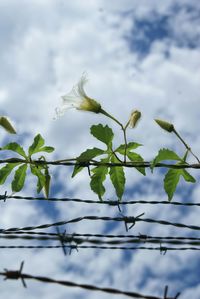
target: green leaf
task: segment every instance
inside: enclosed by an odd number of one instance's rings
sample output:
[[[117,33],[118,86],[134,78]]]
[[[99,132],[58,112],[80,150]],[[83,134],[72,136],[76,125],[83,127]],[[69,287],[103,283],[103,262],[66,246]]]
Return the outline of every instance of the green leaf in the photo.
[[[49,146],[45,146],[41,148],[36,152],[45,152],[50,153],[54,151],[56,149],[53,147]]]
[[[29,151],[29,156],[33,155],[33,154],[38,152],[44,144],[45,142],[41,135],[39,134],[37,135],[36,135],[32,144],[29,148],[28,153]]]
[[[168,196],[168,200],[171,201],[175,192],[181,176],[188,182],[195,183],[196,181],[194,177],[189,174],[186,170],[182,169],[170,169],[166,174],[164,180],[164,188]]]
[[[47,199],[49,197],[50,185],[51,181],[51,177],[49,173],[48,168],[46,168],[45,171],[45,179],[44,190],[44,194]]]
[[[128,152],[127,155],[130,161],[135,162],[144,162],[144,160],[139,154],[132,152]],[[135,167],[138,171],[144,175],[146,175],[145,168],[146,167]]]
[[[5,166],[0,169],[0,185],[4,184],[4,182],[5,182],[7,178],[10,174],[14,168],[15,167],[20,164],[18,163],[7,163]]]
[[[37,183],[37,193],[40,193],[45,184],[45,176],[42,172],[43,167],[41,166],[30,165],[31,173],[36,176],[38,180]]]
[[[34,154],[40,152],[45,152],[50,153],[54,151],[54,147],[48,146],[43,146],[45,142],[41,135],[39,134],[37,135],[36,135],[32,144],[29,148],[28,153],[29,151],[29,157],[30,157]]]
[[[27,164],[24,164],[22,165],[16,170],[13,181],[12,182],[12,191],[14,192],[18,192],[23,188],[26,176],[27,166]]]
[[[164,188],[168,196],[168,200],[171,201],[173,197],[175,191],[179,181],[181,173],[181,170],[179,169],[170,169],[166,174],[164,180]]]
[[[113,166],[115,167],[110,167],[110,172],[109,170],[110,178],[114,187],[119,200],[121,200],[122,196],[124,192],[125,182],[125,178],[124,171],[122,166]],[[111,157],[111,162],[114,163],[118,163],[118,161],[116,157],[114,156]]]
[[[79,157],[77,157],[77,161],[80,162],[88,162],[94,158],[105,153],[104,151],[98,148],[93,148],[91,149],[87,149],[85,152],[81,153]],[[85,166],[81,166],[77,164],[74,167],[72,175],[72,178],[81,171],[84,167]]]
[[[182,159],[184,163],[185,162],[186,164],[187,157],[189,153],[189,150],[187,149]]]
[[[138,143],[132,142],[131,142],[127,144],[127,148],[126,151],[129,152],[132,150],[133,150],[139,147],[140,146],[141,146],[143,145]],[[125,144],[123,144],[119,146],[115,151],[115,152],[119,152],[120,154],[124,155],[125,151]]]
[[[9,143],[3,147],[2,146],[2,150],[10,150],[17,153],[22,156],[26,159],[27,158],[26,154],[24,150],[18,143],[14,142],[10,143]]]
[[[182,169],[182,173],[181,174],[185,180],[185,181],[189,182],[194,183],[196,182],[195,178],[188,173],[185,169]]]
[[[74,167],[72,175],[72,178],[76,176],[84,167],[85,166],[81,166],[77,164],[74,166]]]
[[[91,148],[93,149],[88,149],[82,153],[81,153],[79,157],[77,157],[77,160],[80,162],[88,162],[97,156],[104,154],[105,152],[104,150],[97,148]]]
[[[93,168],[91,172],[93,173],[91,177],[90,185],[92,190],[97,194],[100,200],[102,200],[102,196],[103,196],[105,192],[105,188],[103,184],[104,180],[105,181],[107,173],[108,173],[108,167],[106,166],[98,166],[94,168]],[[110,161],[108,159],[108,158],[100,160],[102,163]]]
[[[114,135],[112,129],[107,126],[108,125],[104,126],[101,124],[97,124],[99,125],[95,125],[91,126],[90,130],[91,134],[99,140],[106,144],[109,148],[111,146]]]
[[[164,149],[166,148],[159,150],[158,154],[152,162],[151,167],[152,171],[156,164],[162,161],[167,160],[171,160],[182,161],[182,160],[175,152],[168,149]]]

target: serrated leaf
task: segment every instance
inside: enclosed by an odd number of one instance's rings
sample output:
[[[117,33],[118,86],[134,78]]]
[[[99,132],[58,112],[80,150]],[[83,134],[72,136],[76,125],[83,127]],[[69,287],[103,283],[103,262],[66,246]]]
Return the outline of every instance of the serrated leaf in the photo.
[[[132,152],[128,152],[127,155],[130,161],[135,162],[144,162],[144,160],[139,154]],[[138,171],[144,175],[146,175],[145,168],[146,167],[135,167]]]
[[[164,188],[168,196],[168,200],[171,201],[173,197],[175,191],[179,181],[181,173],[181,170],[179,169],[170,169],[166,174],[164,180]]]
[[[164,148],[159,150],[158,154],[152,162],[151,167],[152,171],[156,164],[162,162],[160,161],[169,160],[182,161],[182,160],[174,151],[167,149]]]
[[[36,176],[38,180],[37,181],[37,193],[40,193],[45,184],[45,176],[42,172],[42,169],[44,169],[40,166],[30,165],[31,173]]]
[[[109,147],[111,145],[114,135],[112,129],[107,126],[108,125],[104,126],[101,124],[97,124],[99,125],[95,125],[91,126],[90,130],[91,134],[99,140],[104,143]]]
[[[22,156],[26,159],[27,158],[26,154],[24,150],[19,144],[15,142],[10,142],[12,143],[9,143],[3,147],[2,146],[2,150],[10,150],[17,153]]]
[[[122,196],[124,192],[125,182],[125,178],[124,171],[122,166],[113,166],[115,167],[110,167],[110,172],[109,170],[110,178],[114,187],[119,200],[121,200]],[[118,163],[118,161],[116,157],[114,156],[111,157],[111,162],[114,163]]]
[[[176,189],[181,175],[185,180],[185,181],[189,182],[194,183],[196,182],[195,178],[188,173],[185,169],[170,169],[165,176],[164,181],[164,188],[166,192],[168,195],[168,200],[171,201],[173,197],[174,193]]]
[[[107,173],[108,173],[108,167],[106,166],[98,166],[92,169],[92,173],[93,173],[91,177],[90,186],[94,193],[95,192],[98,196],[101,201],[103,196],[105,192],[105,188],[103,184],[104,180],[105,181]],[[108,159],[106,158],[101,160],[102,164],[104,162],[108,162]]]
[[[185,180],[185,181],[189,182],[194,183],[196,182],[195,178],[188,173],[189,172],[184,169],[182,169],[182,173],[181,174]]]
[[[32,154],[33,156],[33,154],[38,152],[44,144],[45,142],[41,135],[39,134],[37,135],[36,135],[32,144],[29,148],[28,152],[30,157]]]
[[[91,149],[87,149],[85,152],[81,153],[79,157],[77,157],[77,161],[80,162],[88,162],[94,158],[105,153],[104,151],[98,148],[93,148]],[[77,164],[74,167],[72,175],[72,178],[81,171],[84,167]]]
[[[13,181],[12,182],[12,191],[14,192],[18,192],[23,188],[26,176],[27,166],[27,164],[24,164],[22,165],[16,170]]]
[[[128,143],[127,146],[126,151],[128,152],[137,148],[140,146],[141,146],[143,145],[138,143],[132,142]],[[123,155],[125,154],[125,144],[123,144],[119,146],[115,151],[116,152],[117,152]]]
[[[5,182],[7,178],[11,173],[15,166],[16,168],[16,166],[20,164],[18,163],[7,163],[5,166],[0,169],[0,185],[4,184],[4,182]]]

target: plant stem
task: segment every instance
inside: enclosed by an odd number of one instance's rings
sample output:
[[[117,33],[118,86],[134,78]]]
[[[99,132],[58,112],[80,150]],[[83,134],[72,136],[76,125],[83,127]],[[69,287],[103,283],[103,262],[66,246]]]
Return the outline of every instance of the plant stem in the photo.
[[[108,117],[117,123],[121,128],[123,132],[124,139],[125,145],[124,158],[124,162],[126,162],[126,158],[127,146],[127,142],[126,131],[128,124],[128,122],[125,127],[114,117],[105,111],[106,110],[101,109],[100,113],[101,113]],[[118,160],[120,159],[118,158],[117,158]]]
[[[124,163],[123,162],[116,154],[112,149],[112,153],[120,163]]]
[[[108,117],[114,121],[123,129],[123,125],[114,117],[105,111],[106,110],[101,109],[100,112],[101,113]]]
[[[184,145],[189,152],[194,156],[192,157],[196,157],[195,158],[198,162],[199,164],[200,162],[200,161],[198,157],[193,153],[189,145],[186,143],[175,129],[174,127],[173,130],[173,131],[175,134]]]
[[[126,163],[126,159],[127,147],[127,142],[126,131],[126,127],[124,128],[125,127],[122,128],[123,132],[125,144],[124,155],[124,163]]]

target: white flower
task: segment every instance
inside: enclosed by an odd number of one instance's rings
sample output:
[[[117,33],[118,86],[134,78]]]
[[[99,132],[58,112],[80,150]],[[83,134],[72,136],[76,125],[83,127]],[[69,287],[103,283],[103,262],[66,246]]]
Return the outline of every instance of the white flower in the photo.
[[[87,95],[84,89],[84,86],[88,80],[85,73],[84,73],[77,84],[75,85],[69,93],[63,96],[62,97],[62,102],[61,106],[56,108],[56,118],[57,118],[65,113],[65,111],[71,108],[75,108],[79,110],[90,111],[94,112],[95,113],[100,113],[101,111],[101,105],[96,101],[87,96]]]

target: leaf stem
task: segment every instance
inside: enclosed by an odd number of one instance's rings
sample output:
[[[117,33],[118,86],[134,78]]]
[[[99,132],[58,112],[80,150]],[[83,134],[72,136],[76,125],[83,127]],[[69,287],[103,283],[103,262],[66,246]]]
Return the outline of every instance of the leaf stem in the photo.
[[[123,163],[123,162],[116,154],[112,149],[112,152],[116,159],[121,163]]]
[[[114,117],[105,111],[106,110],[101,109],[100,113],[101,113],[108,117],[117,123],[121,128],[123,132],[124,139],[125,145],[124,158],[124,162],[126,162],[126,157],[127,147],[127,143],[126,130],[128,126],[129,121],[124,127],[122,123],[121,123]],[[118,157],[116,157],[119,161],[120,161]]]
[[[178,138],[184,145],[189,152],[194,156],[192,157],[196,157],[195,158],[198,162],[199,163],[200,163],[200,159],[193,153],[189,145],[186,143],[175,129],[174,127],[173,130],[173,131]]]

